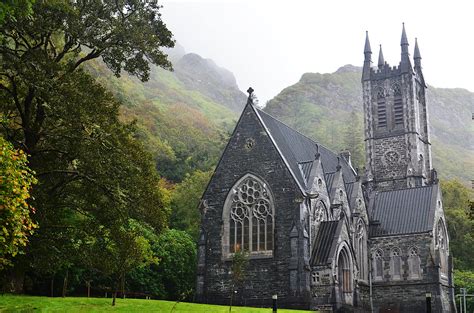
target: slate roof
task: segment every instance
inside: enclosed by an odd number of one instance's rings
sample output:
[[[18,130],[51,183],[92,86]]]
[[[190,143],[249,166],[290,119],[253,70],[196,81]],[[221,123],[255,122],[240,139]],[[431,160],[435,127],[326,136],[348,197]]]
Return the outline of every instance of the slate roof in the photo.
[[[433,229],[435,209],[436,209],[436,200],[438,189],[438,184],[427,186],[380,192],[375,193],[372,200],[369,205],[369,211],[371,223],[369,235],[373,237],[402,234],[419,233],[427,232]]]
[[[288,163],[290,170],[303,188],[307,189],[307,178],[310,172],[310,166],[306,163],[311,163],[315,158],[315,154],[317,153],[316,144],[318,145],[324,172],[327,173],[335,172],[338,164],[338,156],[330,150],[288,126],[262,110],[255,108],[255,110],[268,130],[278,148],[285,159]],[[344,158],[340,158],[340,164],[345,182],[351,182],[355,181],[355,174],[347,162]]]
[[[342,220],[337,221],[325,221],[321,222],[315,239],[314,246],[311,257],[311,266],[324,265],[330,263],[330,258],[334,255],[338,236],[340,231],[339,225],[343,226],[342,225]]]

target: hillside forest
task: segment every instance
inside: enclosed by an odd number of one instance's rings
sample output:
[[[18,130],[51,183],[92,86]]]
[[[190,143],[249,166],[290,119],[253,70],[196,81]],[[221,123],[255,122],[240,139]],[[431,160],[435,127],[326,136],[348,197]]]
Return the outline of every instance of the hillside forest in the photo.
[[[246,95],[238,88],[234,74],[197,54],[185,52],[161,18],[159,4],[136,0],[120,1],[89,1],[87,6],[81,1],[21,1],[2,5],[0,25],[0,286],[3,292],[56,296],[76,295],[85,296],[148,296],[161,299],[192,300],[196,265],[196,245],[200,224],[199,201],[246,101]],[[454,262],[456,285],[466,287],[474,293],[474,213],[472,190],[466,187],[473,174],[470,106],[474,101],[474,93],[461,89],[446,89],[429,87],[434,164],[440,173]],[[267,112],[335,151],[347,149],[352,153],[354,166],[363,169],[364,155],[360,68],[345,65],[333,74],[305,73],[298,83],[285,89],[264,107]]]

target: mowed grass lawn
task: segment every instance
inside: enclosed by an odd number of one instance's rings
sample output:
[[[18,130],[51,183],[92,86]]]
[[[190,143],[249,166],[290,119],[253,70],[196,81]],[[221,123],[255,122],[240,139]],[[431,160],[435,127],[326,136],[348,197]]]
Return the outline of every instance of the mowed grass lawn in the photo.
[[[132,299],[117,299],[116,306],[112,307],[110,298],[91,298],[73,297],[59,298],[7,295],[0,295],[0,313],[15,312],[20,312],[24,313],[31,312],[111,312],[174,312],[178,313],[183,312],[206,312],[229,313],[229,306],[221,306],[180,302],[178,303],[170,301],[154,300]],[[272,312],[272,308],[233,307],[231,312],[242,313]],[[310,311],[292,310],[278,309],[278,312],[285,313],[312,312]]]

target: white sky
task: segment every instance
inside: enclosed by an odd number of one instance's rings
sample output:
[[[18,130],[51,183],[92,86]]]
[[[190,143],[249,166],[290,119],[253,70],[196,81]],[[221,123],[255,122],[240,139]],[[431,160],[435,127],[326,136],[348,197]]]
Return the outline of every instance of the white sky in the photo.
[[[378,58],[378,45],[382,44],[385,61],[394,66],[400,62],[400,42],[402,23],[404,21],[410,46],[410,53],[413,54],[414,42],[417,36],[422,59],[425,79],[427,83],[436,87],[462,87],[474,92],[474,1],[466,0],[433,1],[333,0],[275,0],[271,1],[257,0],[223,0],[219,1],[163,0],[162,18],[178,42],[189,52],[194,52],[205,58],[211,58],[220,66],[233,72],[240,88],[244,91],[250,86],[254,88],[261,104],[271,99],[284,88],[297,82],[304,72],[329,73],[346,64],[362,66],[365,31],[368,30],[373,53],[372,60],[376,66]]]

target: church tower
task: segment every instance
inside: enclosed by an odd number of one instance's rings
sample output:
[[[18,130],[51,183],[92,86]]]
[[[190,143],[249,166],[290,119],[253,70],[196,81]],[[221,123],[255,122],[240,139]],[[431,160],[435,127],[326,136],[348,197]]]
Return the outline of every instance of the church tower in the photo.
[[[421,67],[421,57],[417,41],[415,44],[413,66],[409,54],[409,46],[404,25],[401,40],[401,60],[398,66],[391,67],[384,59],[381,45],[379,52],[377,67],[372,67],[372,51],[367,33],[364,51],[364,62],[362,79],[365,133],[366,157],[366,174],[369,187],[381,190],[396,189],[427,185],[436,179],[436,173],[432,170],[431,147],[429,133],[428,116],[425,95],[426,88]]]

